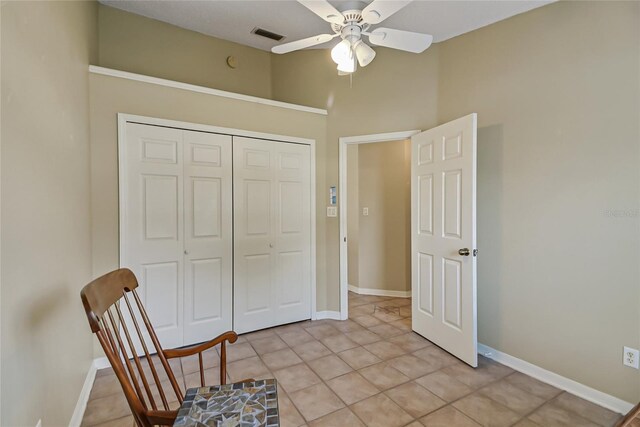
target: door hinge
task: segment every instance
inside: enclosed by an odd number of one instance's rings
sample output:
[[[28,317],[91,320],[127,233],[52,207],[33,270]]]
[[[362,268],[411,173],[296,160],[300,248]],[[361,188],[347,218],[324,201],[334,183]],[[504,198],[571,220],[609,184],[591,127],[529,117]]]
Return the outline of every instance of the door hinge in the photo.
[[[473,249],[472,253],[474,257],[476,257],[478,253],[478,249]]]

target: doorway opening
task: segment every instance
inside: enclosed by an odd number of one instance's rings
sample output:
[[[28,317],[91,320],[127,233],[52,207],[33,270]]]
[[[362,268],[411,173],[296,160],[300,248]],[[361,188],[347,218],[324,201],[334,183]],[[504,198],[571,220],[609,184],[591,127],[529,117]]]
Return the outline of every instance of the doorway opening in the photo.
[[[352,296],[353,315],[401,316],[396,312],[403,309],[410,311],[410,306],[388,298],[407,298],[411,296],[410,243],[411,178],[410,171],[411,148],[410,137],[420,131],[408,131],[382,134],[340,138],[340,205],[341,257],[340,270],[341,319],[349,319],[349,296]]]

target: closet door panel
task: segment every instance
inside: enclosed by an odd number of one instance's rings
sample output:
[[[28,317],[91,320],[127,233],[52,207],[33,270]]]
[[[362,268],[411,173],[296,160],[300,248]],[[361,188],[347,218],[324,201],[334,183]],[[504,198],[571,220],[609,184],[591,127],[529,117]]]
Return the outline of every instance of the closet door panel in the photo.
[[[234,277],[234,329],[238,332],[245,332],[310,318],[310,255],[311,251],[310,172],[310,146],[246,138],[234,137],[234,250],[235,254]]]
[[[276,189],[277,199],[275,206],[274,248],[276,260],[275,266],[278,288],[276,306],[276,323],[281,324],[310,318],[311,310],[310,304],[311,296],[311,267],[310,263],[311,249],[311,206],[310,147],[306,145],[285,143],[274,143],[273,147],[276,160],[273,170],[273,184]]]
[[[120,266],[130,268],[139,280],[138,291],[163,346],[168,348],[183,345],[183,289],[184,285],[183,234],[183,215],[182,130],[127,123],[124,152],[127,160],[121,166],[122,189],[124,193],[123,205],[124,215],[121,223],[123,240]]]
[[[272,169],[273,157],[271,147],[268,142],[249,138],[233,137],[234,241],[234,331],[241,333],[273,326],[275,322],[274,308],[276,299],[273,288],[273,258],[272,253],[273,239],[273,206]]]
[[[184,305],[184,344],[191,344],[208,340],[232,328],[232,247],[233,243],[232,224],[232,169],[231,136],[191,131],[183,131],[184,187],[184,226],[185,230],[184,255],[185,266]]]

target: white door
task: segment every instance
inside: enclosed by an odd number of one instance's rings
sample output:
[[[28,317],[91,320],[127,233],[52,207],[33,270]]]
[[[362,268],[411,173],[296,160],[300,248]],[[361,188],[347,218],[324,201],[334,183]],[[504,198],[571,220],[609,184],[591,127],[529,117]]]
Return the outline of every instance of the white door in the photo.
[[[121,191],[121,267],[131,268],[140,283],[139,294],[162,345],[166,348],[178,347],[212,338],[221,332],[231,329],[231,271],[232,267],[231,204],[231,137],[156,126],[127,123],[125,145],[122,150],[120,169]]]
[[[184,273],[183,253],[184,249],[183,222],[182,130],[126,123],[126,161],[125,170],[121,170],[125,200],[120,210],[124,210],[122,236],[124,240],[121,267],[128,267],[135,273],[140,286],[138,291],[162,344],[168,348],[183,345],[183,279]]]
[[[184,345],[196,343],[211,339],[220,334],[232,329],[232,248],[233,244],[232,213],[232,185],[231,136],[199,132],[190,132],[184,131],[183,137],[184,181],[184,233],[185,237],[184,250],[185,273],[184,280]]]
[[[234,183],[234,330],[241,333],[310,318],[311,280],[311,206],[310,147],[306,145],[283,143],[235,136],[233,141]]]
[[[477,116],[475,113],[412,136],[412,329],[473,367],[477,367],[476,248],[476,146]]]

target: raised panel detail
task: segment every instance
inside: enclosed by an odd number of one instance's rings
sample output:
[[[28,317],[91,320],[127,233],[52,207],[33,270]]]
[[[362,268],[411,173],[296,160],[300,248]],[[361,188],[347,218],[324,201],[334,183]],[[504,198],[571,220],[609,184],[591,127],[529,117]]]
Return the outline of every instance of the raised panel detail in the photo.
[[[433,141],[426,143],[420,143],[418,149],[419,153],[418,158],[418,165],[422,165],[430,163],[433,161]]]
[[[286,153],[280,153],[280,168],[283,170],[299,170],[301,166],[301,156],[296,154]]]
[[[165,262],[167,263],[142,264],[145,307],[152,323],[155,329],[159,331],[163,329],[172,328],[178,326],[178,262]]]
[[[250,168],[260,168],[262,169],[270,167],[270,151],[254,150],[247,149],[244,151],[245,161],[245,167]]]
[[[442,216],[443,220],[443,237],[457,238],[461,238],[461,170],[443,171],[443,178],[442,182],[443,190]]]
[[[215,167],[219,167],[221,164],[221,149],[219,146],[215,146],[192,144],[191,149],[192,159],[192,163],[202,165]]]
[[[221,291],[222,289],[222,270],[221,266],[222,262],[221,258],[194,260],[191,263],[192,272],[193,321],[211,320],[221,318],[222,309],[221,304],[223,303]]]
[[[418,288],[419,292],[419,309],[423,312],[433,317],[434,282],[433,261],[433,255],[424,253],[418,253],[418,260],[419,284]]]
[[[156,175],[142,175],[143,195],[143,208],[144,212],[143,217],[144,222],[143,227],[145,239],[177,239],[178,231],[178,176]]]
[[[141,143],[141,159],[143,162],[158,163],[164,163],[175,164],[177,161],[177,141],[158,140],[142,138],[140,141]]]
[[[265,235],[269,234],[270,222],[270,182],[261,180],[245,180],[245,195],[246,219],[246,231],[248,235]]]
[[[307,283],[303,278],[303,269],[304,261],[302,257],[303,253],[300,251],[293,251],[289,252],[283,252],[278,254],[278,271],[279,301],[279,306],[283,307],[302,303],[302,298],[303,292],[302,287]]]
[[[280,231],[284,234],[301,232],[302,228],[302,199],[303,195],[301,183],[297,182],[280,182],[280,192],[279,196],[280,202]]]
[[[221,231],[221,183],[219,178],[192,178],[192,185],[193,209],[193,226],[192,235],[194,238],[203,237],[220,237]]]
[[[245,285],[246,294],[244,300],[247,302],[245,314],[268,310],[271,304],[271,288],[270,284],[271,268],[271,256],[268,254],[247,255],[245,258],[246,286]]]
[[[461,329],[461,312],[462,308],[461,283],[461,270],[462,266],[460,261],[443,258],[442,278],[443,288],[443,299],[442,303],[443,309],[443,319],[444,323],[457,329]]]
[[[419,225],[418,230],[419,234],[433,235],[433,205],[434,207],[433,198],[433,174],[419,176],[418,186],[419,184],[419,204],[418,208],[419,212]]]
[[[443,160],[447,160],[463,156],[462,155],[462,134],[458,134],[451,137],[444,137],[442,150],[443,156]]]

